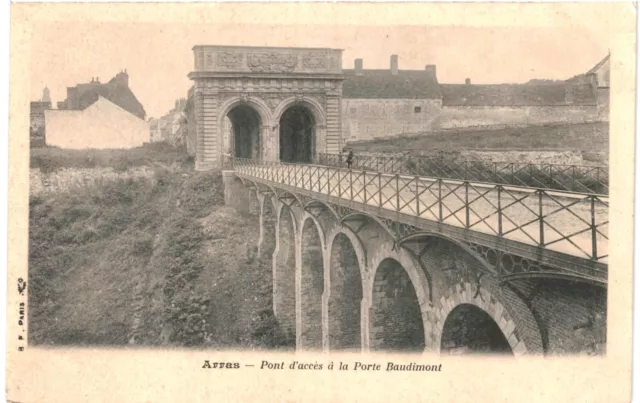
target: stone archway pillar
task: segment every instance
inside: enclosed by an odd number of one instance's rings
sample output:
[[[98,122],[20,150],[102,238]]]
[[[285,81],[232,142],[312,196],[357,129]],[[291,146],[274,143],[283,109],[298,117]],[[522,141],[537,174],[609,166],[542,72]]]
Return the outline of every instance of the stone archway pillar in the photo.
[[[265,125],[261,126],[261,138],[263,146],[261,152],[261,159],[268,161],[277,161],[279,154],[279,125]]]
[[[332,96],[327,96],[326,107],[326,113],[327,117],[326,122],[326,127],[323,131],[322,137],[322,141],[318,141],[319,146],[317,152],[318,153],[339,153],[342,140],[341,126],[342,124],[341,109],[341,95],[334,95]],[[318,134],[319,140],[321,136]]]
[[[195,113],[197,122],[196,127],[196,135],[197,139],[195,168],[199,171],[205,171],[220,166],[222,149],[222,135],[219,131],[216,123],[218,110],[218,98],[216,95],[204,94],[201,87],[196,87],[195,94]]]

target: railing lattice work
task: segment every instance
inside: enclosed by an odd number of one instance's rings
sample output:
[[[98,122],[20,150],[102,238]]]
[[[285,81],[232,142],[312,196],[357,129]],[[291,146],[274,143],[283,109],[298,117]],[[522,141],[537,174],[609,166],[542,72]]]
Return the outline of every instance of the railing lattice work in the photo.
[[[297,164],[236,158],[226,160],[226,166],[232,165],[238,175],[306,190],[312,192],[450,225],[560,252],[596,262],[606,263],[608,246],[608,198],[603,196],[517,186],[481,183],[467,180],[453,180],[339,168],[317,165]]]
[[[419,176],[462,180],[548,189],[563,190],[586,194],[609,195],[609,171],[607,166],[597,166],[495,162],[468,160],[460,162],[435,157],[363,156],[355,155],[353,160],[351,168],[355,170],[375,171],[385,173],[396,173]],[[347,167],[346,154],[320,154],[318,164],[336,167]]]

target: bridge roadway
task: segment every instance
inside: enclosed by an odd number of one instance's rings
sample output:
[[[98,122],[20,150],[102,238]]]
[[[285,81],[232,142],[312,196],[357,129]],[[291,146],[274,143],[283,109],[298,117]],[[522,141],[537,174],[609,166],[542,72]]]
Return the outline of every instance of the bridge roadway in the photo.
[[[315,199],[329,201],[356,210],[403,222],[427,230],[457,232],[456,237],[499,248],[519,251],[522,256],[556,266],[576,263],[580,266],[589,268],[588,275],[606,279],[608,240],[608,197],[552,190],[445,179],[386,174],[315,165],[234,159],[236,175],[295,193],[305,194]]]

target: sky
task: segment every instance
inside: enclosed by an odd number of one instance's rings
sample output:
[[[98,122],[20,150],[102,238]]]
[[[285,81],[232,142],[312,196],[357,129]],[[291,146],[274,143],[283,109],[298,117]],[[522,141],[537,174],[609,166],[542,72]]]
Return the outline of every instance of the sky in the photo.
[[[49,88],[53,104],[66,98],[66,88],[99,77],[101,82],[106,82],[121,70],[127,69],[131,88],[147,112],[147,118],[162,116],[172,108],[176,99],[185,96],[192,83],[186,75],[193,70],[194,58],[192,49],[195,44],[262,46],[325,47],[343,49],[343,68],[353,68],[354,58],[364,58],[364,68],[388,68],[390,54],[398,54],[400,69],[423,69],[426,64],[436,64],[439,83],[464,83],[466,77],[474,83],[517,83],[535,79],[566,79],[589,70],[609,52],[606,35],[579,27],[558,28],[431,26],[301,25],[245,25],[120,22],[76,22],[72,23],[42,22],[34,28],[31,41],[30,95],[32,100],[40,100],[44,86]]]

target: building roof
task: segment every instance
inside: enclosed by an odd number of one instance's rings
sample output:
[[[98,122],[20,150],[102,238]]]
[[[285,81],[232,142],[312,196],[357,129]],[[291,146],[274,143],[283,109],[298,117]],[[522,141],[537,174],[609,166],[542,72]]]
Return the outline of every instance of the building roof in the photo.
[[[356,75],[355,70],[342,70],[345,77],[343,84],[343,98],[353,98],[368,99],[372,98],[393,99],[440,99],[442,95],[438,84],[437,79],[433,73],[425,70],[398,70],[397,75],[393,75],[389,69],[379,70],[363,69],[361,75]]]
[[[146,113],[142,105],[128,86],[128,82],[116,79],[120,76],[128,81],[128,74],[126,77],[120,75],[127,73],[120,73],[106,83],[98,83],[94,82],[88,83],[81,83],[70,89],[75,89],[75,94],[74,96],[77,101],[77,108],[84,109],[97,101],[100,96],[105,98],[141,119],[145,119]]]
[[[535,106],[560,105],[566,103],[566,83],[554,83],[552,84],[484,84],[480,85],[472,84],[441,84],[443,106]]]
[[[610,59],[610,54],[607,54],[604,58],[588,71],[586,74],[596,74],[601,67]]]

